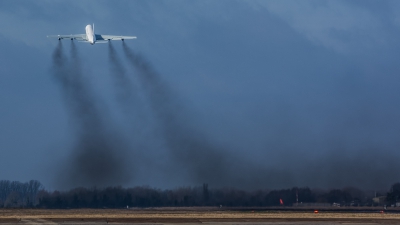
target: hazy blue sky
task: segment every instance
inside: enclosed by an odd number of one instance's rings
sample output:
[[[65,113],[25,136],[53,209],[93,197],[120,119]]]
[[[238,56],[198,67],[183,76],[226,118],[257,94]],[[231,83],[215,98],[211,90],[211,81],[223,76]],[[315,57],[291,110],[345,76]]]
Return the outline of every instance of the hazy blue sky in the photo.
[[[223,155],[234,155],[244,161],[231,160],[232,167],[260,166],[239,178],[232,177],[214,185],[225,186],[236,186],[239,180],[252,183],[246,176],[255,176],[258,181],[267,173],[266,181],[243,185],[250,187],[290,187],[295,185],[317,187],[340,187],[350,185],[371,188],[384,188],[396,181],[400,181],[399,169],[400,125],[400,66],[398,62],[400,54],[400,2],[371,0],[262,1],[177,1],[0,1],[0,179],[20,180],[39,179],[49,188],[55,188],[55,172],[64,159],[69,157],[74,141],[74,131],[59,86],[51,74],[52,55],[58,41],[46,38],[46,35],[84,33],[85,25],[95,23],[95,33],[122,35],[136,35],[138,39],[126,43],[134,50],[145,56],[173,92],[182,108],[180,112],[190,126],[203,134],[211,142],[223,147]],[[163,188],[184,185],[197,185],[209,181],[203,177],[201,181],[191,179],[191,174],[168,169],[174,161],[150,131],[155,123],[149,119],[141,122],[143,133],[139,142],[146,148],[133,150],[131,185],[149,185]],[[127,141],[132,143],[130,122],[136,118],[128,118],[117,103],[111,77],[107,44],[76,43],[84,64],[85,76],[99,99],[103,101],[105,113]],[[124,59],[121,42],[114,42],[118,55]],[[125,70],[131,71],[127,61],[122,60]],[[67,56],[70,41],[64,39]]]

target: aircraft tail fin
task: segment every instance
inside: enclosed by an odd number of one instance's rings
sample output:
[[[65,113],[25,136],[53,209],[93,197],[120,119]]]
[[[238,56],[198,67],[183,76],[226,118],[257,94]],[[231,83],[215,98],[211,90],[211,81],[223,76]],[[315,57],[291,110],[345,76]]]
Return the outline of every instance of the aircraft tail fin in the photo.
[[[94,22],[93,25],[93,34],[95,34],[94,26]]]

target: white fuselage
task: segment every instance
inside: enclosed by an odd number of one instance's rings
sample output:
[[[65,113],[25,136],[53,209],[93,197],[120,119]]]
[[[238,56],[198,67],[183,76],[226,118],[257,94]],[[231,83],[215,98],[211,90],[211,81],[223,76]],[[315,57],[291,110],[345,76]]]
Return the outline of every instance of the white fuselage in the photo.
[[[86,34],[88,42],[93,45],[96,41],[96,37],[93,30],[92,26],[90,24],[86,26],[85,31],[86,29]]]

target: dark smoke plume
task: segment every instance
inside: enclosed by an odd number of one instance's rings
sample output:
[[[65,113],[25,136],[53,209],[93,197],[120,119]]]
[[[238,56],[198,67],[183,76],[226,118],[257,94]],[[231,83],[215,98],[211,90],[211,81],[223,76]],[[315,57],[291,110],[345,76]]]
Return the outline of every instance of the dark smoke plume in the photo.
[[[126,104],[128,100],[129,101],[133,101],[137,93],[133,93],[135,92],[134,87],[131,82],[126,75],[126,72],[118,56],[116,51],[113,46],[111,42],[109,42],[108,45],[109,55],[109,59],[111,63],[111,69],[112,77],[115,78],[115,83],[118,91],[117,96],[120,103]]]
[[[167,84],[163,82],[160,76],[145,59],[143,56],[134,52],[124,43],[123,46],[124,51],[129,61],[136,70],[143,88],[146,93],[152,109],[155,113],[157,122],[163,138],[164,138],[175,167],[170,174],[185,174],[187,179],[197,184],[204,182],[208,183],[213,186],[230,186],[243,188],[268,187],[278,184],[284,186],[292,184],[293,179],[290,173],[280,168],[270,168],[266,165],[257,165],[237,156],[202,133],[190,126],[190,122],[184,114],[183,110],[177,99]]]
[[[143,127],[146,117],[143,109],[144,107],[143,103],[140,98],[138,90],[136,85],[134,85],[127,75],[126,71],[114,47],[110,41],[109,46],[108,44],[110,66],[111,77],[113,78],[115,85],[117,100],[118,102],[130,117],[134,116],[139,119],[142,123],[135,122],[136,131],[144,128]]]
[[[64,163],[58,182],[64,187],[83,186],[101,186],[123,184],[128,183],[130,177],[127,168],[127,162],[124,156],[127,146],[119,136],[104,119],[104,114],[100,113],[105,110],[100,110],[98,105],[99,101],[92,92],[86,81],[84,80],[82,67],[78,52],[74,43],[71,43],[71,59],[68,64],[66,60],[61,43],[60,41],[53,55],[53,72],[55,77],[61,85],[61,89],[63,94],[66,99],[66,105],[73,119],[76,138],[75,148],[73,149],[71,158]]]
[[[173,163],[176,167],[177,174],[182,173],[188,173],[189,179],[197,183],[206,182],[218,185],[223,185],[227,181],[231,181],[232,175],[230,168],[231,167],[228,163],[229,157],[224,155],[223,149],[213,143],[201,133],[190,127],[182,115],[182,108],[173,94],[170,88],[164,83],[159,75],[145,59],[142,55],[137,54],[130,49],[124,42],[123,47],[126,56],[131,64],[137,72],[139,80],[147,96],[151,108],[154,112],[162,138],[165,139],[166,146],[170,152],[172,157]]]
[[[391,155],[380,155],[378,150],[360,150],[357,156],[346,156],[339,148],[333,150],[331,156],[310,159],[303,155],[304,145],[300,140],[292,146],[286,144],[295,142],[295,138],[290,139],[290,127],[286,133],[284,128],[275,125],[275,133],[265,138],[272,141],[264,149],[270,153],[270,158],[263,156],[265,163],[254,163],[229,151],[227,146],[220,146],[205,135],[190,127],[190,123],[183,114],[183,110],[170,88],[161,78],[143,56],[134,52],[124,42],[123,49],[129,61],[136,71],[142,87],[146,93],[152,109],[156,115],[160,130],[175,166],[173,176],[184,174],[194,183],[206,182],[213,186],[231,186],[245,188],[274,188],[291,187],[296,185],[329,188],[335,188],[349,186],[379,188],[386,187],[396,180],[397,175],[395,173],[397,167]],[[332,145],[332,143],[327,143],[318,147],[322,149]],[[307,146],[312,150],[319,146]],[[381,163],[386,161],[391,167]]]
[[[193,184],[208,183],[212,186],[231,186],[241,188],[285,188],[297,185],[328,188],[351,186],[366,188],[386,187],[396,181],[398,168],[395,154],[381,154],[379,148],[371,149],[369,143],[360,146],[356,155],[347,155],[345,151],[354,152],[353,148],[345,148],[346,143],[340,144],[340,138],[335,141],[324,141],[316,147],[314,142],[306,143],[290,124],[270,125],[273,132],[265,134],[267,141],[263,158],[264,164],[252,162],[229,151],[229,147],[218,145],[213,139],[193,128],[179,100],[171,89],[143,56],[133,51],[123,43],[124,52],[135,71],[146,98],[155,116],[156,130],[154,135],[163,140],[172,162],[171,171],[164,171],[168,177],[182,176]],[[60,42],[53,54],[54,74],[61,88],[74,123],[77,142],[71,158],[63,166],[62,178],[67,187],[82,185],[87,186],[99,186],[123,184],[128,182],[130,171],[127,167],[126,154],[127,146],[107,122],[105,114],[99,108],[99,100],[89,88],[83,77],[81,61],[74,45],[71,46],[71,60],[67,61]],[[129,83],[124,69],[113,46],[109,46],[109,54],[112,74],[118,89],[122,92],[118,97],[121,103],[139,108],[143,108],[132,99],[136,98],[136,89]],[[332,155],[312,158],[302,153],[308,149],[325,150],[332,148]]]

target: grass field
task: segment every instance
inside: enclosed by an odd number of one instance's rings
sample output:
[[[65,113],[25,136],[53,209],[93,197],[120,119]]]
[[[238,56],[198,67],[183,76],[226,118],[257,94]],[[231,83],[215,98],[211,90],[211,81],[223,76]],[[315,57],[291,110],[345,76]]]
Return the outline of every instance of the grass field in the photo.
[[[194,209],[188,208],[183,210],[179,208],[168,208],[164,209],[71,209],[55,210],[45,209],[0,209],[0,222],[15,222],[21,220],[41,219],[60,222],[65,221],[102,221],[119,222],[142,223],[188,223],[211,222],[253,222],[286,221],[333,221],[356,222],[372,222],[400,224],[400,214],[396,213],[364,212],[334,212],[326,211],[315,213],[311,210],[294,212],[272,210],[274,211],[260,210],[255,211],[231,210],[219,210],[216,208],[210,208]]]

